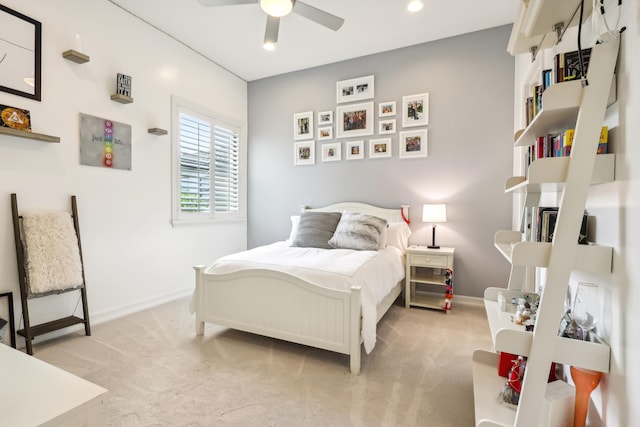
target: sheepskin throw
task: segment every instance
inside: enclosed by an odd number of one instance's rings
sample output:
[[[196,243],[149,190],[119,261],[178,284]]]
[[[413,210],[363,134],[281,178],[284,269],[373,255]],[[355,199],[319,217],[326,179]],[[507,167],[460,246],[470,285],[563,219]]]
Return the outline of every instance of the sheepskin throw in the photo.
[[[78,242],[71,215],[65,212],[32,212],[23,214],[23,227],[25,247],[26,273],[30,292],[35,296],[83,287],[82,267]]]

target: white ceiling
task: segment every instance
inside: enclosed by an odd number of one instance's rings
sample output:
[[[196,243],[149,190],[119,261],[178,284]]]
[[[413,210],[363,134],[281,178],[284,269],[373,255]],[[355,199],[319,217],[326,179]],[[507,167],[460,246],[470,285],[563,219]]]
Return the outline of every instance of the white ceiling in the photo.
[[[266,21],[266,16],[258,4],[234,6],[204,7],[196,0],[153,0],[151,8],[149,0],[108,0],[157,28],[245,80],[249,81],[421,43],[507,24],[513,23],[520,1],[514,0],[424,0],[425,6],[419,13],[409,13],[406,8],[408,0],[302,0],[308,4],[343,18],[345,22],[341,29],[335,32],[293,13],[281,19],[278,45],[274,51],[265,51],[262,46]]]

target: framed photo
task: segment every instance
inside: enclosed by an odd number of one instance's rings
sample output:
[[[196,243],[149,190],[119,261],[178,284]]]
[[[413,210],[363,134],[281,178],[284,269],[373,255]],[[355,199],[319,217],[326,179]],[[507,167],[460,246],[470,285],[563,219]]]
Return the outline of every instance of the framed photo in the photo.
[[[429,109],[429,93],[422,93],[403,97],[402,127],[424,126],[428,125]]]
[[[392,134],[396,132],[396,119],[388,119],[386,120],[379,120],[378,125],[378,134],[382,135],[387,134]]]
[[[382,138],[380,139],[373,139],[369,140],[369,158],[382,158],[391,157],[392,146],[392,142],[391,138]]]
[[[329,111],[319,112],[318,115],[318,126],[321,126],[333,124],[333,111],[331,110]]]
[[[400,132],[399,145],[399,158],[406,158],[427,157],[427,129]]]
[[[294,114],[294,140],[300,140],[313,139],[313,111],[297,113]]]
[[[337,128],[337,137],[351,137],[369,135],[374,134],[374,123],[373,102],[364,102],[366,103],[353,104],[342,106],[338,106],[336,110]]]
[[[336,95],[337,103],[345,103],[374,98],[374,75],[362,77],[337,82],[336,87]]]
[[[341,159],[341,143],[337,142],[337,143],[322,144],[322,162],[338,161],[342,160]]]
[[[356,141],[350,141],[346,142],[346,160],[355,160],[364,159],[364,140],[360,140]]]
[[[315,164],[315,141],[310,141],[300,142],[294,143],[294,165],[311,165]]]
[[[385,117],[396,116],[396,102],[394,101],[388,101],[386,102],[382,102],[378,104],[378,116],[381,117]]]
[[[317,139],[320,140],[328,140],[333,139],[333,128],[334,127],[331,126],[327,127],[320,127],[318,128],[318,132]]]
[[[4,292],[0,294],[0,344],[10,345],[14,348],[16,348],[16,336],[13,301],[13,292]]]
[[[42,30],[41,23],[7,7],[0,4],[0,64],[2,65],[0,75],[0,91],[36,100],[41,102],[41,64]]]

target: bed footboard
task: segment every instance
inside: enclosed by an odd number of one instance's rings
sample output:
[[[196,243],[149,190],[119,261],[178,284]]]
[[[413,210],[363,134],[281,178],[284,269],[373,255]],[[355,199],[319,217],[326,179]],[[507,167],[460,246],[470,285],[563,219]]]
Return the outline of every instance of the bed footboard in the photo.
[[[195,308],[196,316],[196,334],[200,335],[204,333],[204,326],[206,322],[323,349],[350,355],[350,369],[353,374],[358,374],[360,370],[361,348],[361,314],[360,287],[354,287],[347,291],[334,290],[311,284],[289,274],[267,270],[255,269],[226,274],[207,274],[205,266],[195,266],[196,274]]]

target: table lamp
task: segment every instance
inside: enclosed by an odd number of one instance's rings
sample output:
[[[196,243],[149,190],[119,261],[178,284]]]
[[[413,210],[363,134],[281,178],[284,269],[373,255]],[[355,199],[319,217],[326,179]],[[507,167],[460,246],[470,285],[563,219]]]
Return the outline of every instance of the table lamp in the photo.
[[[436,223],[441,222],[446,222],[446,204],[423,204],[423,222],[433,223],[432,228],[432,244],[427,247],[435,250],[441,248],[435,244]]]

